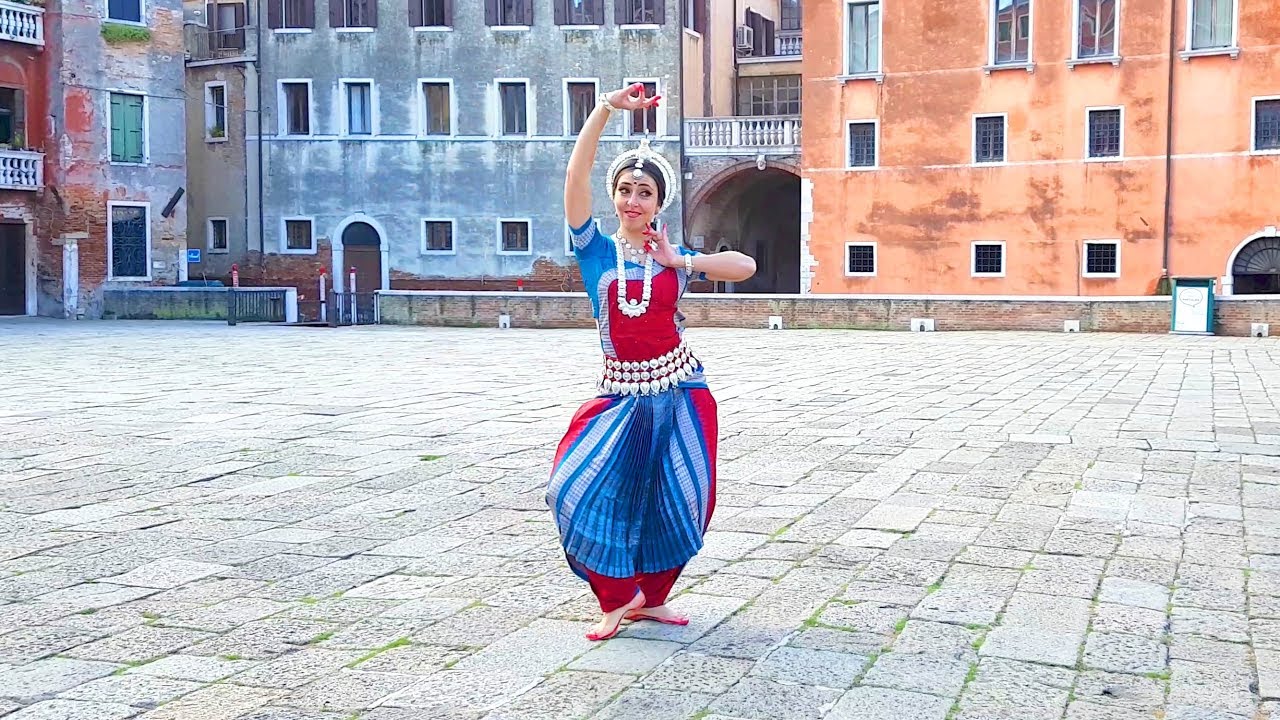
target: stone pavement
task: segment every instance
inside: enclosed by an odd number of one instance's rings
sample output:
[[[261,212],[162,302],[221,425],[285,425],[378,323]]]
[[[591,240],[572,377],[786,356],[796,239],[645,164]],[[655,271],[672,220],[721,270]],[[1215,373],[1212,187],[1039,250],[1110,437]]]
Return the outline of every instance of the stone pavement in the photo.
[[[719,507],[703,553],[689,566],[672,604],[692,616],[689,627],[636,624],[603,645],[582,638],[597,613],[587,588],[566,570],[543,499],[550,457],[576,405],[590,396],[599,353],[591,332],[399,328],[311,329],[200,324],[0,320],[0,714],[7,720],[339,720],[693,718],[913,720],[1242,720],[1280,716],[1280,584],[1280,347],[1266,339],[1034,334],[926,334],[690,330],[721,406]]]

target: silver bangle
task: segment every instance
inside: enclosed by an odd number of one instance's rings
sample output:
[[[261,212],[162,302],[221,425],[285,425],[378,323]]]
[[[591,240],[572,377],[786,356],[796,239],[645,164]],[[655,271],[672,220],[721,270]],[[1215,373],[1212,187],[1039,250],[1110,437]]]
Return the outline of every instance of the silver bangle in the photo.
[[[607,112],[611,114],[618,109],[610,103],[606,94],[601,92],[598,98],[599,106],[605,108]]]
[[[693,264],[693,255],[685,255],[685,268],[687,273],[691,275],[694,273]]]

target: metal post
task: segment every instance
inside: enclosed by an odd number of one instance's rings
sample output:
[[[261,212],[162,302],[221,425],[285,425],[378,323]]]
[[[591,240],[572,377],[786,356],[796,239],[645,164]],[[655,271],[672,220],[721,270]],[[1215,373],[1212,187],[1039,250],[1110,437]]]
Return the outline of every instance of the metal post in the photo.
[[[325,271],[322,267],[319,274],[319,301],[320,305],[319,312],[319,318],[320,322],[325,322],[327,318],[327,303],[326,276]]]
[[[227,321],[229,326],[235,326],[237,323],[237,288],[234,286],[227,291],[228,304],[227,313]]]
[[[350,304],[351,325],[358,325],[356,291],[357,293],[356,280],[356,269],[353,265],[349,270],[350,292]]]

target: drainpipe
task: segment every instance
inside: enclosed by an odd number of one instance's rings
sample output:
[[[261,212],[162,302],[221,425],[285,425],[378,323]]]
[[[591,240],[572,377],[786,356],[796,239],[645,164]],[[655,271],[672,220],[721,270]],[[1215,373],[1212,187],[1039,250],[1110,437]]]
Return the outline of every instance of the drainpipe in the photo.
[[[263,111],[262,107],[263,97],[263,74],[261,70],[261,55],[263,51],[262,30],[264,16],[262,4],[257,5],[257,20],[255,24],[257,40],[257,46],[253,62],[256,76],[256,94],[257,110],[256,114],[257,138],[257,200],[260,267],[265,268],[265,246],[264,181],[263,174],[264,170],[263,147]]]
[[[1172,187],[1174,104],[1174,72],[1176,57],[1177,0],[1170,0],[1170,19],[1168,61],[1166,131],[1164,207],[1162,262],[1162,276],[1158,286],[1168,293],[1170,280],[1169,276],[1172,215]]]

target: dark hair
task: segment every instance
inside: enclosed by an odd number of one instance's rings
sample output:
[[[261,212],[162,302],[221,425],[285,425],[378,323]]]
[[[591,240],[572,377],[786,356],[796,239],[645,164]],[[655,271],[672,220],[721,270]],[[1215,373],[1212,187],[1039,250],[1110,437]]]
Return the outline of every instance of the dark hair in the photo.
[[[657,202],[658,208],[662,206],[665,199],[666,189],[666,181],[660,169],[652,166],[641,167],[642,173],[653,180],[657,187]],[[633,173],[635,169],[634,165],[626,165],[618,171],[613,180],[613,185],[614,191],[616,193],[619,181],[626,174]]]

